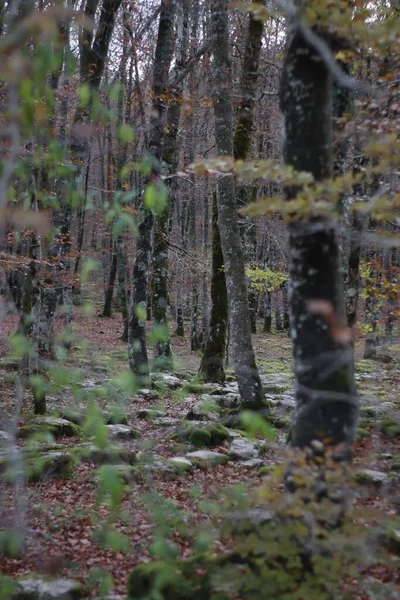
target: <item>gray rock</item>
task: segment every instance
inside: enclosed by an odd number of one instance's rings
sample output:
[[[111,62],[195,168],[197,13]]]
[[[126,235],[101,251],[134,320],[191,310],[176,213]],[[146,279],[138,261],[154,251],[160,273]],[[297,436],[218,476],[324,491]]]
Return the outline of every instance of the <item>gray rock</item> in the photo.
[[[176,389],[182,386],[183,381],[174,375],[163,373],[159,373],[155,374],[152,374],[152,378],[156,387],[160,386],[164,386],[170,389]]]
[[[126,440],[137,439],[141,434],[136,430],[127,425],[115,424],[105,425],[111,439]]]
[[[80,583],[72,580],[64,579],[57,579],[52,581],[48,581],[41,578],[32,578],[18,581],[14,592],[12,596],[12,600],[78,600],[83,597],[83,591]]]
[[[173,457],[168,459],[167,460],[167,464],[168,463],[175,469],[177,469],[182,472],[189,472],[193,471],[193,466],[192,462],[188,459],[184,457]]]
[[[214,396],[219,407],[227,410],[232,409],[239,408],[241,403],[241,399],[239,394],[231,393],[225,394],[227,395],[222,395]]]
[[[198,402],[192,407],[185,417],[186,420],[195,421],[218,421],[218,413],[215,411],[211,411],[207,409],[209,408],[206,404],[206,402]]]
[[[4,431],[0,430],[0,445],[4,444],[11,441],[12,440],[12,436],[8,433]]]
[[[162,427],[176,426],[180,424],[180,420],[175,418],[169,417],[165,417],[161,418],[158,418],[153,421],[153,424]]]
[[[251,468],[260,467],[263,463],[263,461],[262,460],[258,458],[253,458],[255,459],[251,459],[243,461],[239,461],[239,463],[237,463],[246,468]]]
[[[201,468],[207,468],[208,466],[225,465],[228,461],[228,457],[224,454],[212,451],[206,450],[200,450],[188,453],[186,456],[195,466],[199,466]]]
[[[242,437],[240,438],[235,438],[232,442],[229,448],[228,453],[229,457],[234,460],[243,461],[259,458],[259,453],[254,443],[251,442]]]

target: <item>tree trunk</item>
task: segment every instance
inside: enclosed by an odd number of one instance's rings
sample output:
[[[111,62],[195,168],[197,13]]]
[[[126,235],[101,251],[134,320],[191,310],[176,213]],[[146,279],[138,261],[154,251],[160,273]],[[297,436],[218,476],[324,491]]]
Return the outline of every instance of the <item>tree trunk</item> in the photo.
[[[130,368],[136,374],[141,374],[148,378],[149,372],[145,333],[145,317],[147,308],[148,292],[148,276],[152,234],[154,219],[152,210],[146,209],[143,204],[142,209],[143,217],[139,227],[139,236],[137,243],[132,283],[132,288],[129,311],[128,343]],[[151,130],[149,138],[149,151],[153,157],[152,183],[156,183],[160,180],[161,168],[161,162],[165,130],[165,101],[163,97],[167,90],[172,50],[174,23],[175,2],[171,0],[162,0],[160,13],[158,35],[155,53],[152,88],[153,94],[151,125]],[[142,314],[138,313],[138,309]]]
[[[323,315],[325,311],[330,311],[344,326],[346,322],[336,224],[324,217],[307,222],[296,221],[289,226],[291,332],[294,348],[294,366],[296,386],[296,419],[292,431],[291,445],[300,448],[310,448],[310,459],[321,452],[341,445],[340,457],[345,460],[350,457],[350,445],[354,441],[357,425],[358,407],[353,368],[353,352],[351,343],[338,340]],[[281,83],[280,102],[284,120],[284,161],[295,169],[312,173],[316,181],[332,177],[332,81],[328,70],[316,51],[305,40],[297,26],[293,25],[289,38]],[[286,189],[288,199],[296,196],[296,189]],[[295,487],[293,478],[288,477],[288,488]]]
[[[240,88],[241,99],[238,107],[233,144],[234,160],[247,160],[249,152],[254,118],[255,97],[258,79],[258,74],[264,24],[260,19],[250,15],[245,47]],[[256,255],[256,225],[247,217],[239,217],[240,232],[244,253],[244,262],[249,265],[255,261]],[[255,200],[257,195],[256,188],[243,185],[238,185],[236,191],[237,204],[239,208]],[[255,334],[257,327],[257,293],[249,284],[248,286],[251,332]]]
[[[225,355],[228,318],[228,302],[223,257],[218,222],[217,200],[216,193],[213,194],[212,217],[212,267],[211,290],[211,310],[209,330],[199,370],[199,372],[206,382],[222,383],[225,381],[224,361]]]
[[[229,306],[232,347],[232,357],[243,406],[255,409],[264,408],[263,391],[255,360],[251,337],[250,319],[244,261],[239,228],[234,181],[230,174],[218,176],[216,189],[218,213],[218,223],[224,260]],[[215,69],[214,77],[215,85],[213,96],[217,155],[233,155],[232,110],[230,91],[232,82],[231,64],[229,50],[228,9],[228,0],[214,0],[212,11],[212,25],[213,35],[212,40]]]
[[[264,333],[271,333],[272,322],[271,299],[271,292],[267,289],[265,294],[264,315],[264,324],[263,329]]]
[[[112,242],[112,256],[110,269],[108,281],[106,290],[104,308],[101,316],[107,318],[112,318],[112,305],[114,293],[115,283],[117,272],[117,244]]]

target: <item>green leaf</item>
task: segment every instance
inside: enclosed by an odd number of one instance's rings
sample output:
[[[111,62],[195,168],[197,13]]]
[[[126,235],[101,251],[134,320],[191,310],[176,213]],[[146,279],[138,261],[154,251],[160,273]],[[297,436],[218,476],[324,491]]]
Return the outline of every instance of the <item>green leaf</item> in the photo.
[[[267,421],[261,416],[257,413],[253,411],[243,411],[240,415],[240,421],[245,427],[251,437],[256,437],[259,433],[266,439],[273,439],[275,436],[275,431],[271,424]]]
[[[144,195],[144,203],[145,207],[149,210],[153,210],[157,215],[161,215],[164,212],[168,205],[168,192],[166,186],[162,180],[158,180],[156,184],[151,182],[146,188]]]
[[[87,106],[90,100],[91,96],[91,91],[90,86],[86,83],[81,85],[78,89],[78,101],[81,108],[83,108]]]
[[[121,143],[124,144],[128,144],[133,142],[135,138],[135,135],[132,127],[126,123],[122,123],[118,128],[118,137]]]
[[[144,321],[146,321],[147,313],[146,308],[141,305],[137,305],[135,308],[135,313],[139,320]]]

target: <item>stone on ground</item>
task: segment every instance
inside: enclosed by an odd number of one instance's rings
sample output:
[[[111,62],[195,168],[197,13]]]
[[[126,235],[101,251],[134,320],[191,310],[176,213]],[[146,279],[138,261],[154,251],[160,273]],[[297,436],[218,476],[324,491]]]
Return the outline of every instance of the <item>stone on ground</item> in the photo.
[[[240,461],[246,461],[260,458],[259,457],[259,452],[255,444],[248,440],[242,437],[233,439],[229,448],[228,453],[229,457],[233,460]]]
[[[84,596],[81,583],[68,579],[57,579],[49,581],[39,577],[19,580],[12,596],[12,600],[78,600]]]
[[[385,473],[380,471],[369,469],[358,470],[354,475],[354,481],[359,484],[366,485],[371,485],[379,488],[391,482],[391,478]]]
[[[225,465],[228,461],[228,457],[224,454],[208,450],[199,450],[197,451],[188,453],[186,456],[194,465],[200,468],[205,468],[213,466],[221,465]]]
[[[27,424],[17,429],[17,437],[24,439],[38,433],[51,433],[56,438],[65,437],[79,437],[82,433],[81,427],[65,419],[53,417],[37,417]]]
[[[115,424],[105,425],[110,439],[119,440],[128,440],[135,439],[140,437],[140,433],[136,430],[127,425]]]

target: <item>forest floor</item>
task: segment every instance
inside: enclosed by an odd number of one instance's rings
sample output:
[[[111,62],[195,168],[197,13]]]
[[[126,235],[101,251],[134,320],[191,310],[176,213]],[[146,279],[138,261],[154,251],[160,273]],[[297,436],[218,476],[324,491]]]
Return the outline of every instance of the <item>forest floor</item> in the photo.
[[[112,593],[126,598],[127,575],[136,564],[147,561],[160,550],[160,542],[168,538],[176,543],[182,557],[190,557],[196,541],[210,539],[212,553],[221,553],[229,545],[230,537],[215,537],[212,532],[220,511],[241,508],[245,497],[252,507],[268,509],[260,491],[268,488],[279,494],[282,490],[280,465],[285,461],[285,442],[294,406],[290,340],[284,333],[254,335],[254,344],[266,394],[273,407],[275,435],[269,440],[249,440],[234,430],[207,439],[207,450],[218,454],[206,457],[190,455],[200,449],[202,437],[192,431],[211,429],[218,418],[216,400],[223,406],[237,403],[237,388],[231,371],[225,388],[202,385],[195,379],[200,357],[190,352],[188,339],[172,338],[175,369],[173,377],[158,376],[149,390],[126,391],[127,349],[121,340],[122,326],[119,316],[109,319],[86,315],[79,309],[73,322],[74,346],[62,359],[62,369],[53,373],[54,383],[47,397],[48,413],[79,422],[85,430],[85,421],[70,417],[98,406],[106,419],[115,407],[128,427],[118,430],[114,424],[108,428],[109,442],[102,440],[105,431],[100,427],[94,431],[95,441],[104,452],[112,447],[123,457],[124,465],[99,468],[99,462],[108,462],[78,435],[58,436],[54,442],[40,442],[46,451],[74,457],[73,470],[67,478],[58,478],[56,469],[44,471],[42,477],[17,488],[2,481],[0,488],[0,530],[14,529],[17,521],[27,542],[22,556],[0,555],[0,573],[17,578],[34,573],[75,579],[86,585],[87,597],[97,597],[112,583]],[[358,438],[354,454],[354,468],[364,484],[351,492],[351,520],[365,531],[390,523],[399,523],[400,501],[400,383],[399,347],[384,349],[393,358],[389,363],[361,360],[361,344],[357,349],[357,377],[362,407]],[[400,527],[393,525],[390,551],[381,553],[381,548],[366,548],[365,539],[360,537],[359,554],[365,554],[364,565],[343,580],[343,593],[357,600],[400,598]],[[16,372],[5,358],[7,350],[4,340],[0,348],[0,382],[2,409],[0,429],[5,429],[6,415],[12,416],[16,409]],[[17,423],[17,432],[32,421],[32,402],[29,392],[24,391],[21,417]],[[16,318],[10,317],[2,324],[5,335],[16,330]],[[112,508],[119,495],[122,503],[114,514]],[[26,439],[18,439],[18,447],[25,448]],[[380,595],[372,595],[375,583]]]

